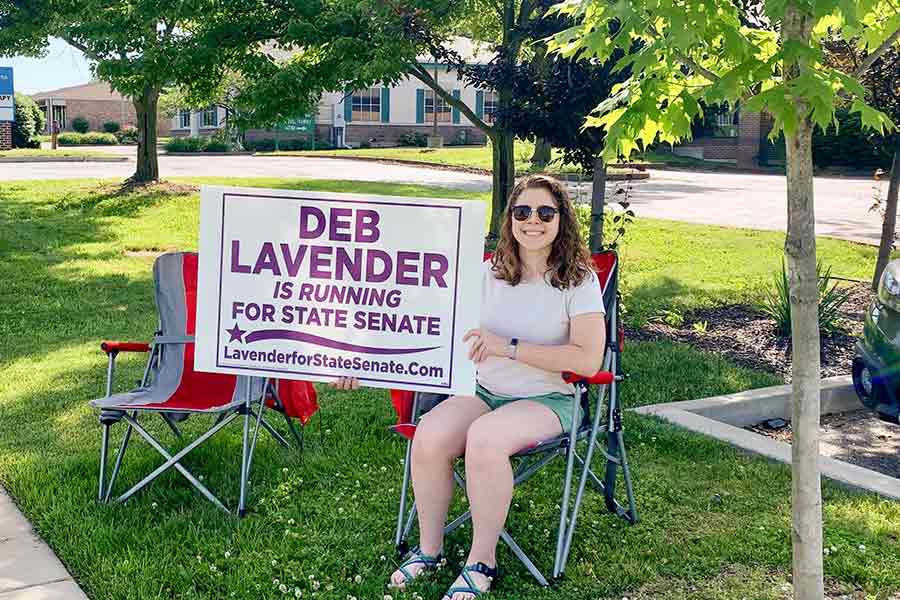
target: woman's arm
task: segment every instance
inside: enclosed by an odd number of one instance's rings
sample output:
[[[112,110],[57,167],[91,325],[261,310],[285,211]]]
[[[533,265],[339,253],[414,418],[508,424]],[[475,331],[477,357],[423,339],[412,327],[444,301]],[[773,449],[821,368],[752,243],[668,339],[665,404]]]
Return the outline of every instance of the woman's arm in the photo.
[[[591,376],[602,368],[606,339],[605,316],[598,312],[579,315],[570,320],[570,339],[568,345],[548,346],[528,343],[520,341],[516,353],[516,360],[541,369],[560,372],[571,371],[584,376]],[[464,341],[475,340],[470,348],[469,357],[477,363],[481,362],[490,356],[511,358],[508,349],[510,340],[499,336],[482,328],[469,331],[464,337]]]

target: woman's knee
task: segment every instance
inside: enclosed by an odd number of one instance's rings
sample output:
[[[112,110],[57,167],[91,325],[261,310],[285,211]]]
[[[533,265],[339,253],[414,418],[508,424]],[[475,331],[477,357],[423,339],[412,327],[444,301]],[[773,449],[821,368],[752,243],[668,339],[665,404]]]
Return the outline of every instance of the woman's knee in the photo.
[[[460,456],[459,447],[461,443],[458,435],[444,427],[439,423],[423,419],[417,428],[413,441],[413,460],[420,461],[447,460]]]
[[[474,421],[467,431],[465,456],[467,464],[476,464],[482,462],[492,462],[508,459],[508,453],[502,441],[502,437],[494,425],[488,414]]]

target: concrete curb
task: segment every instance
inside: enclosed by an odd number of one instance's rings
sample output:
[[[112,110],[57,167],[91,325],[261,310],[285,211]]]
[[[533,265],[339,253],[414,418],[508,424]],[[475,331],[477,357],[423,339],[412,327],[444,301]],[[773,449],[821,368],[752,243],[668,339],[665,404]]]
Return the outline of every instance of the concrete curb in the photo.
[[[0,600],[88,600],[86,595],[74,580],[50,548],[36,535],[31,526],[2,487],[0,487]]]
[[[252,156],[256,154],[252,152],[169,152],[159,152],[159,156],[182,156],[186,157],[195,156],[220,157],[225,156]]]
[[[324,155],[318,156],[312,153],[302,154],[254,153],[254,156],[278,158],[314,158],[367,161],[388,164],[395,164],[452,171],[491,176],[493,171],[486,169],[421,161],[363,156],[352,156]],[[607,174],[607,181],[645,180],[650,178],[650,174],[646,172],[638,172],[623,174],[613,173]],[[551,176],[573,183],[567,176],[572,174],[563,174],[545,173]],[[590,181],[586,179],[584,183]]]
[[[109,156],[103,157],[95,156],[89,157],[72,156],[68,157],[0,157],[0,163],[57,163],[80,162],[127,162],[130,157],[120,156]]]
[[[741,428],[771,418],[790,418],[790,385],[765,388],[734,394],[689,401],[659,404],[629,409],[638,414],[656,417],[694,432],[710,436],[740,448],[786,464],[791,464],[791,445]],[[819,466],[822,475],[853,488],[874,492],[891,499],[900,500],[900,480],[868,469],[829,457],[819,456]],[[822,379],[821,388],[822,414],[861,407],[855,397],[849,375]]]

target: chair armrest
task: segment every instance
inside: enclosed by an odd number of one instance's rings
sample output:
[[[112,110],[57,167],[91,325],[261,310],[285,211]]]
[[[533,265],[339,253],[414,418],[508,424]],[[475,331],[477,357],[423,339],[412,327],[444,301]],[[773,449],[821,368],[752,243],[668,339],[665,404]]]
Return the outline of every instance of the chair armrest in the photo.
[[[100,345],[101,350],[108,355],[121,352],[149,352],[150,348],[150,345],[145,343],[112,341],[103,341]]]
[[[598,371],[597,373],[589,377],[579,375],[572,372],[564,372],[562,375],[563,379],[568,383],[586,382],[586,383],[594,385],[603,385],[612,383],[615,378],[612,372],[606,371]]]

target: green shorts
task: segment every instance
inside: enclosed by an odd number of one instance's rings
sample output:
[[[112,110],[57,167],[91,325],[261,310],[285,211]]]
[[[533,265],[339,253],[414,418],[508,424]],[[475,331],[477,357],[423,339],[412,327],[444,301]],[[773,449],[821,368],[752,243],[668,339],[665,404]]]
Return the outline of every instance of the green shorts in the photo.
[[[492,411],[504,405],[520,400],[530,400],[546,406],[555,413],[559,420],[564,433],[569,432],[571,426],[573,414],[573,396],[559,393],[552,393],[543,395],[521,398],[495,395],[479,384],[476,387],[476,396],[487,404]],[[575,422],[580,424],[582,416],[580,407],[578,407],[578,420]]]

